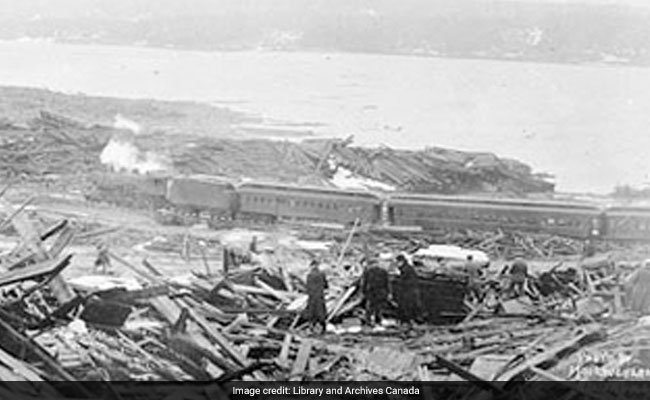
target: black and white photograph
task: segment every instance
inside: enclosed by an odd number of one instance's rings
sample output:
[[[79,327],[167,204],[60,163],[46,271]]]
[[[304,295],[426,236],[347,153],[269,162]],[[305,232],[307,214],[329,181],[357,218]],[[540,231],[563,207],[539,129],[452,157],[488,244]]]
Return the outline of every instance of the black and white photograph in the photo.
[[[502,399],[529,389],[528,399],[616,398],[606,389],[573,382],[650,381],[650,1],[635,0],[0,0],[0,399],[300,399]]]

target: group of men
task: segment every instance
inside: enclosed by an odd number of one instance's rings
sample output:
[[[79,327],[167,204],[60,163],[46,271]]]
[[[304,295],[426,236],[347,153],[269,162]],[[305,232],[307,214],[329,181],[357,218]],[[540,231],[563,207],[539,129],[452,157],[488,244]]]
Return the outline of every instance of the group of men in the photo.
[[[389,308],[391,303],[396,302],[398,313],[398,318],[401,322],[409,324],[417,321],[422,310],[419,291],[418,276],[412,264],[407,255],[401,253],[395,259],[400,276],[393,286],[392,292],[389,283],[388,272],[385,267],[375,261],[369,261],[364,270],[361,280],[361,289],[365,300],[366,322],[370,325],[381,324],[385,311]]]
[[[399,321],[410,324],[418,320],[421,310],[418,276],[407,255],[402,253],[397,256],[395,260],[400,273],[399,277],[392,290],[389,281],[388,272],[385,267],[375,261],[369,260],[363,260],[364,270],[360,282],[360,287],[365,300],[366,322],[371,325],[380,324],[386,311],[394,300],[397,304]],[[326,330],[327,313],[324,293],[328,286],[325,274],[321,271],[319,262],[312,260],[306,282],[308,301],[306,312],[306,318],[319,334]]]

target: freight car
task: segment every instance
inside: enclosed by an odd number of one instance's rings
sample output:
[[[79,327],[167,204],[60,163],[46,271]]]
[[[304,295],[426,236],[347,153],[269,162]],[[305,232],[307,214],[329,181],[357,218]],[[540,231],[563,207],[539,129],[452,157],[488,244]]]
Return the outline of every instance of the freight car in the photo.
[[[549,202],[522,200],[476,198],[448,196],[398,194],[389,197],[387,207],[389,223],[395,226],[418,226],[424,229],[447,228],[472,228],[505,229],[552,233],[566,236],[581,237],[600,236],[604,219],[600,209],[589,205],[559,202]]]
[[[360,191],[297,186],[281,184],[253,183],[246,183],[236,188],[239,194],[240,206],[239,210],[243,217],[252,217],[261,216],[271,220],[288,219],[316,220],[346,224],[352,224],[357,218],[362,223],[376,223],[379,219],[381,200],[378,196],[371,193]]]

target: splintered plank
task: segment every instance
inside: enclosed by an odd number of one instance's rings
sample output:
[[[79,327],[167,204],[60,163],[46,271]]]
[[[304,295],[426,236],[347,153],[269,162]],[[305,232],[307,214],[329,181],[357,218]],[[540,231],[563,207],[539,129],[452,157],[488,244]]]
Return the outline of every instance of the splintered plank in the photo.
[[[532,367],[536,367],[541,364],[555,357],[560,353],[564,351],[575,347],[585,342],[597,340],[603,332],[602,327],[598,324],[583,326],[579,335],[566,341],[560,343],[543,352],[532,357],[525,362],[507,371],[501,375],[496,377],[495,380],[504,382],[508,382],[516,376],[528,370]]]
[[[50,260],[25,267],[20,269],[12,270],[2,274],[0,278],[0,286],[4,286],[10,284],[40,277],[57,272],[61,266],[66,267],[70,261],[70,256],[60,260]]]
[[[10,354],[1,349],[0,350],[0,357],[1,363],[6,365],[12,372],[29,381],[35,382],[43,380],[39,374],[32,370],[30,365],[23,362],[17,359]]]
[[[21,212],[31,199],[16,210],[10,203],[0,198],[0,206],[6,210],[11,212],[11,217],[6,221],[2,225],[10,221],[23,240],[22,244],[34,254],[36,255],[38,261],[43,261],[54,258],[45,249],[41,240],[41,236],[30,219]],[[61,277],[59,276],[53,278],[49,285],[50,288],[59,302],[64,303],[74,298],[74,294]]]
[[[357,289],[353,286],[346,289],[336,300],[327,318],[327,322],[330,322],[333,318],[337,317],[340,311],[344,305],[347,300],[353,295],[356,290]]]
[[[181,314],[181,310],[179,306],[172,300],[168,297],[160,296],[162,297],[156,297],[149,300],[149,303],[153,306],[155,310],[163,316],[167,322],[173,325],[177,321]]]
[[[186,307],[189,317],[193,319],[206,335],[216,342],[223,350],[239,364],[242,366],[248,366],[248,359],[242,354],[217,330],[206,320],[195,312],[192,308]]]
[[[300,347],[294,363],[291,373],[291,381],[300,381],[303,379],[303,375],[308,364],[311,351],[312,347],[312,340],[303,340]]]
[[[290,347],[292,342],[293,338],[291,334],[286,334],[284,338],[283,344],[280,353],[278,357],[278,360],[280,364],[285,365],[288,361]]]

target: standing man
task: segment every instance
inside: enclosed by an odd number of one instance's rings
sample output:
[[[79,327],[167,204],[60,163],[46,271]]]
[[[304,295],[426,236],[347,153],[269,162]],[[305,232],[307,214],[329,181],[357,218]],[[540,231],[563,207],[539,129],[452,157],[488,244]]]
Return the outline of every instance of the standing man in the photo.
[[[310,265],[310,271],[307,277],[306,286],[308,296],[307,313],[307,318],[313,328],[316,326],[320,327],[320,331],[317,333],[324,333],[326,328],[326,322],[327,314],[324,293],[328,286],[325,275],[320,269],[319,261],[313,260]]]
[[[398,268],[400,272],[399,282],[398,286],[399,290],[397,298],[399,309],[400,320],[404,323],[410,324],[418,319],[421,310],[420,303],[419,278],[415,270],[404,253],[400,253],[396,258]]]
[[[108,252],[108,247],[103,243],[98,243],[97,248],[98,254],[94,264],[96,272],[103,274],[112,274],[112,268],[110,258]]]
[[[526,284],[528,276],[528,264],[521,258],[516,258],[511,267],[510,272],[510,280],[511,278],[510,291],[516,296],[514,297],[519,297],[525,294],[526,288]]]
[[[227,246],[224,246],[223,249],[222,254],[222,258],[223,276],[225,277],[227,276],[229,272],[230,266],[232,262],[230,258],[230,252]]]
[[[468,277],[468,285],[469,293],[473,300],[477,301],[481,299],[481,284],[482,272],[481,265],[474,261],[473,255],[467,255],[467,260],[464,267],[465,272]]]
[[[371,262],[366,268],[362,276],[361,287],[365,301],[366,311],[366,320],[369,325],[380,324],[382,320],[382,315],[388,303],[389,293],[389,280],[387,271],[375,262]]]
[[[253,235],[252,240],[249,246],[249,251],[254,254],[257,254],[257,236],[254,236]]]

